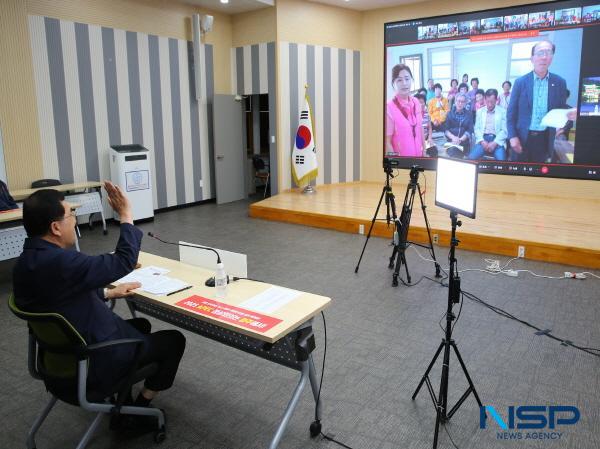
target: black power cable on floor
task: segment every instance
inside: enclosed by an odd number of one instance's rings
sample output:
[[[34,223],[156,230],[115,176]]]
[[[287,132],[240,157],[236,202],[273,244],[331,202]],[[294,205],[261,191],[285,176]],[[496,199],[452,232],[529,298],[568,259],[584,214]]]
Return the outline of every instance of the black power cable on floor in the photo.
[[[585,347],[578,345],[567,339],[552,335],[551,331],[544,330],[526,321],[521,319],[498,307],[489,304],[477,296],[462,289],[462,295],[474,302],[478,303],[503,317],[510,319],[540,332],[540,334],[548,337],[559,342],[562,346],[569,346],[587,353],[596,357],[600,357],[600,348]],[[426,276],[425,278],[442,286],[447,288],[449,286],[443,282]]]
[[[442,424],[442,425],[448,436],[451,442],[455,449],[459,449],[459,448],[456,444],[452,438],[448,429],[447,428],[446,424]]]
[[[318,417],[318,405],[320,401],[321,391],[323,383],[325,367],[327,348],[327,334],[326,321],[323,310],[321,313],[324,329],[324,351],[323,358],[321,375],[315,408],[315,421],[311,427],[311,437],[312,435],[313,426],[317,426],[319,434],[325,439],[347,449],[352,449],[351,447],[346,445],[323,433],[320,429],[320,421]]]

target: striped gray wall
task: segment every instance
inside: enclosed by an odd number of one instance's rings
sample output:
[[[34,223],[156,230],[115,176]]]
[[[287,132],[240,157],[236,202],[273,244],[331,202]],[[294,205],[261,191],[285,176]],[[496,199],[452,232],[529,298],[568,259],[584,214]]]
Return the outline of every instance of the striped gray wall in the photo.
[[[44,177],[60,179],[64,183],[108,179],[110,175],[108,155],[110,145],[138,143],[150,149],[153,181],[154,208],[162,208],[214,198],[213,180],[211,175],[213,72],[212,46],[202,45],[200,65],[203,69],[201,88],[203,98],[196,102],[193,69],[193,55],[191,43],[187,41],[37,16],[28,16],[32,47],[43,158]]]
[[[276,101],[275,42],[270,42],[231,48],[231,68],[232,94],[246,95],[269,94],[269,135],[274,137],[277,126]],[[270,138],[269,143],[270,148],[271,194],[275,195],[278,191],[277,144]]]
[[[308,91],[313,115],[319,171],[316,181],[317,185],[360,180],[360,51],[293,43],[279,42],[279,72],[280,88],[279,97],[280,117],[279,128],[282,145],[282,163],[283,171],[280,189],[287,189],[293,186],[291,171],[291,155],[299,118],[299,110],[304,100],[305,85],[308,84]]]

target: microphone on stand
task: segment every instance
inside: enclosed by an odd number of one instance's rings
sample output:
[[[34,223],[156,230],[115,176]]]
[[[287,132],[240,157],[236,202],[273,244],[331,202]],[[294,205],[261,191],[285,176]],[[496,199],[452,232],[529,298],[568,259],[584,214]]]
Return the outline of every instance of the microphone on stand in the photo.
[[[215,249],[209,247],[205,247],[197,245],[193,245],[166,241],[162,239],[152,232],[148,232],[147,235],[165,244],[167,244],[179,246],[183,246],[193,248],[202,249],[214,252],[217,257],[218,270],[219,269],[224,272],[224,268],[219,254]],[[215,287],[215,277],[211,277],[205,281],[205,285],[209,287]],[[227,279],[227,283],[230,281]]]
[[[217,257],[217,263],[221,263],[221,259],[219,254],[215,249],[207,247],[203,247],[203,246],[178,243],[166,241],[162,239],[152,232],[148,232],[147,235],[163,243],[172,245],[189,247],[194,248],[202,249],[211,251],[215,253]]]

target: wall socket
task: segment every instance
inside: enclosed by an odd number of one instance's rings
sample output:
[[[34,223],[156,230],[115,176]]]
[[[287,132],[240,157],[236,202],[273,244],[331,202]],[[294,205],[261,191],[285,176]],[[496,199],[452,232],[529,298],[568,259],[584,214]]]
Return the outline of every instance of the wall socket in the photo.
[[[364,225],[365,224],[359,224],[358,232],[360,235],[364,235],[365,230]]]
[[[525,246],[518,245],[518,257],[520,258],[524,258],[525,256]]]
[[[438,244],[439,242],[439,235],[434,233],[432,236],[432,240],[434,244]]]

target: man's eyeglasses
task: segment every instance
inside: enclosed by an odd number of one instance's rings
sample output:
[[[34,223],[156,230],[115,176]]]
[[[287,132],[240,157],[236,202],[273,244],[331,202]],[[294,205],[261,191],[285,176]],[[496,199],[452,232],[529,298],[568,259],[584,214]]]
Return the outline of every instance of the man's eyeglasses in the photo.
[[[549,50],[539,50],[534,53],[534,55],[540,57],[547,56],[551,56],[555,53],[553,51],[548,49]]]
[[[62,221],[66,220],[71,217],[77,218],[74,210],[72,210],[70,214],[65,215],[61,218],[53,221]]]

